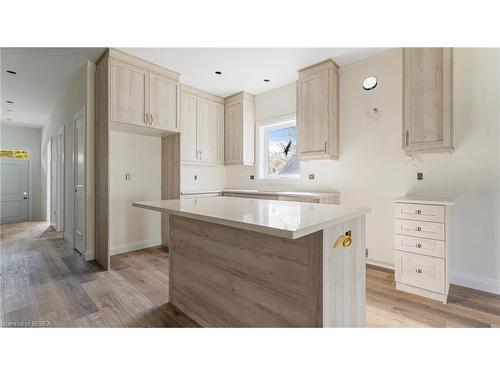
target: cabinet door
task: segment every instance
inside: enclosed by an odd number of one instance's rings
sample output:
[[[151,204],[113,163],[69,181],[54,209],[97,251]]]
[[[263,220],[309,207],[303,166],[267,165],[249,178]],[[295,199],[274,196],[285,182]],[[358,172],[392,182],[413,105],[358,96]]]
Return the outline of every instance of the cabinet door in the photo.
[[[451,48],[406,48],[404,52],[404,120],[403,147],[407,153],[418,152],[428,152],[449,151],[453,150],[452,139],[451,106]]]
[[[298,81],[298,141],[299,157],[306,157],[323,156],[328,154],[327,148],[329,116],[329,82],[328,71],[324,70],[316,73],[307,78]]]
[[[111,103],[111,121],[135,125],[148,126],[147,114],[149,106],[148,99],[149,73],[140,69],[134,67],[117,61],[112,61],[110,65],[111,81],[110,93]]]
[[[173,80],[151,73],[150,74],[150,121],[152,126],[158,128],[168,130],[178,130],[178,115],[179,93],[179,83]]]
[[[180,116],[181,124],[181,153],[183,161],[198,161],[197,146],[197,97],[186,93],[181,93],[181,112]]]
[[[241,102],[226,103],[225,110],[225,119],[224,123],[225,129],[225,142],[224,146],[225,160],[226,163],[238,163],[242,161],[242,145],[243,133],[242,135],[243,128],[242,124],[243,118],[243,106]]]

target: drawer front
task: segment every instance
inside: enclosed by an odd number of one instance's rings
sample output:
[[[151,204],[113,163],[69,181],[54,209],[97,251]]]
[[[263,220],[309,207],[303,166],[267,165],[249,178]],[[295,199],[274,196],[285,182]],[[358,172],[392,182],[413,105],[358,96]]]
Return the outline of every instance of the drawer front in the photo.
[[[433,256],[437,257],[444,258],[444,249],[445,251],[444,241],[399,235],[394,235],[394,245],[396,250],[400,250],[419,254]]]
[[[396,260],[395,263],[395,275],[396,281],[409,285],[420,288],[440,293],[445,293],[445,264],[443,259],[431,257],[423,255],[407,253],[405,252],[395,251]]]
[[[396,203],[394,209],[394,216],[397,218],[413,220],[419,220],[444,223],[445,219],[445,211],[444,206],[434,205],[410,204]]]
[[[395,234],[403,235],[412,236],[423,238],[433,239],[440,240],[444,240],[444,224],[442,223],[427,222],[421,221],[408,220],[394,219],[394,228]]]

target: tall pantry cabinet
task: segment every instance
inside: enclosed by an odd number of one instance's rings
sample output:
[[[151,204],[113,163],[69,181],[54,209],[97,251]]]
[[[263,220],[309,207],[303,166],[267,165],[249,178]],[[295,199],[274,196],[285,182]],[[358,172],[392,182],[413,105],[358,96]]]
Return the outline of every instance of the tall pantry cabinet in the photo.
[[[101,56],[96,65],[95,96],[95,230],[96,261],[105,269],[110,268],[110,184],[109,167],[111,162],[110,130],[161,137],[161,199],[172,199],[180,197],[180,95],[179,74],[172,71],[114,49],[109,49]],[[162,242],[166,243],[168,234],[164,228],[165,215],[162,215]]]

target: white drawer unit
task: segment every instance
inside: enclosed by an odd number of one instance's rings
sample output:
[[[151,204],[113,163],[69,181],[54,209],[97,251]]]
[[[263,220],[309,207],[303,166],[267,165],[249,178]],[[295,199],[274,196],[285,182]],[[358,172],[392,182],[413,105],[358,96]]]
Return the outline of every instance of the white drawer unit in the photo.
[[[395,199],[394,211],[394,236],[396,289],[416,294],[446,303],[449,289],[449,255],[451,247],[451,208],[454,204],[454,198],[441,198],[406,196]]]

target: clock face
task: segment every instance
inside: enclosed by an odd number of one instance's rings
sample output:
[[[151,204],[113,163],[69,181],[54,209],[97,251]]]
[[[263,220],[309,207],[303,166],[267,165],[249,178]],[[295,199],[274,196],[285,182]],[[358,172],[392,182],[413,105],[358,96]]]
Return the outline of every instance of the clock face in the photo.
[[[375,76],[372,76],[365,78],[362,84],[364,90],[370,90],[374,89],[377,85],[378,82],[376,77]]]

